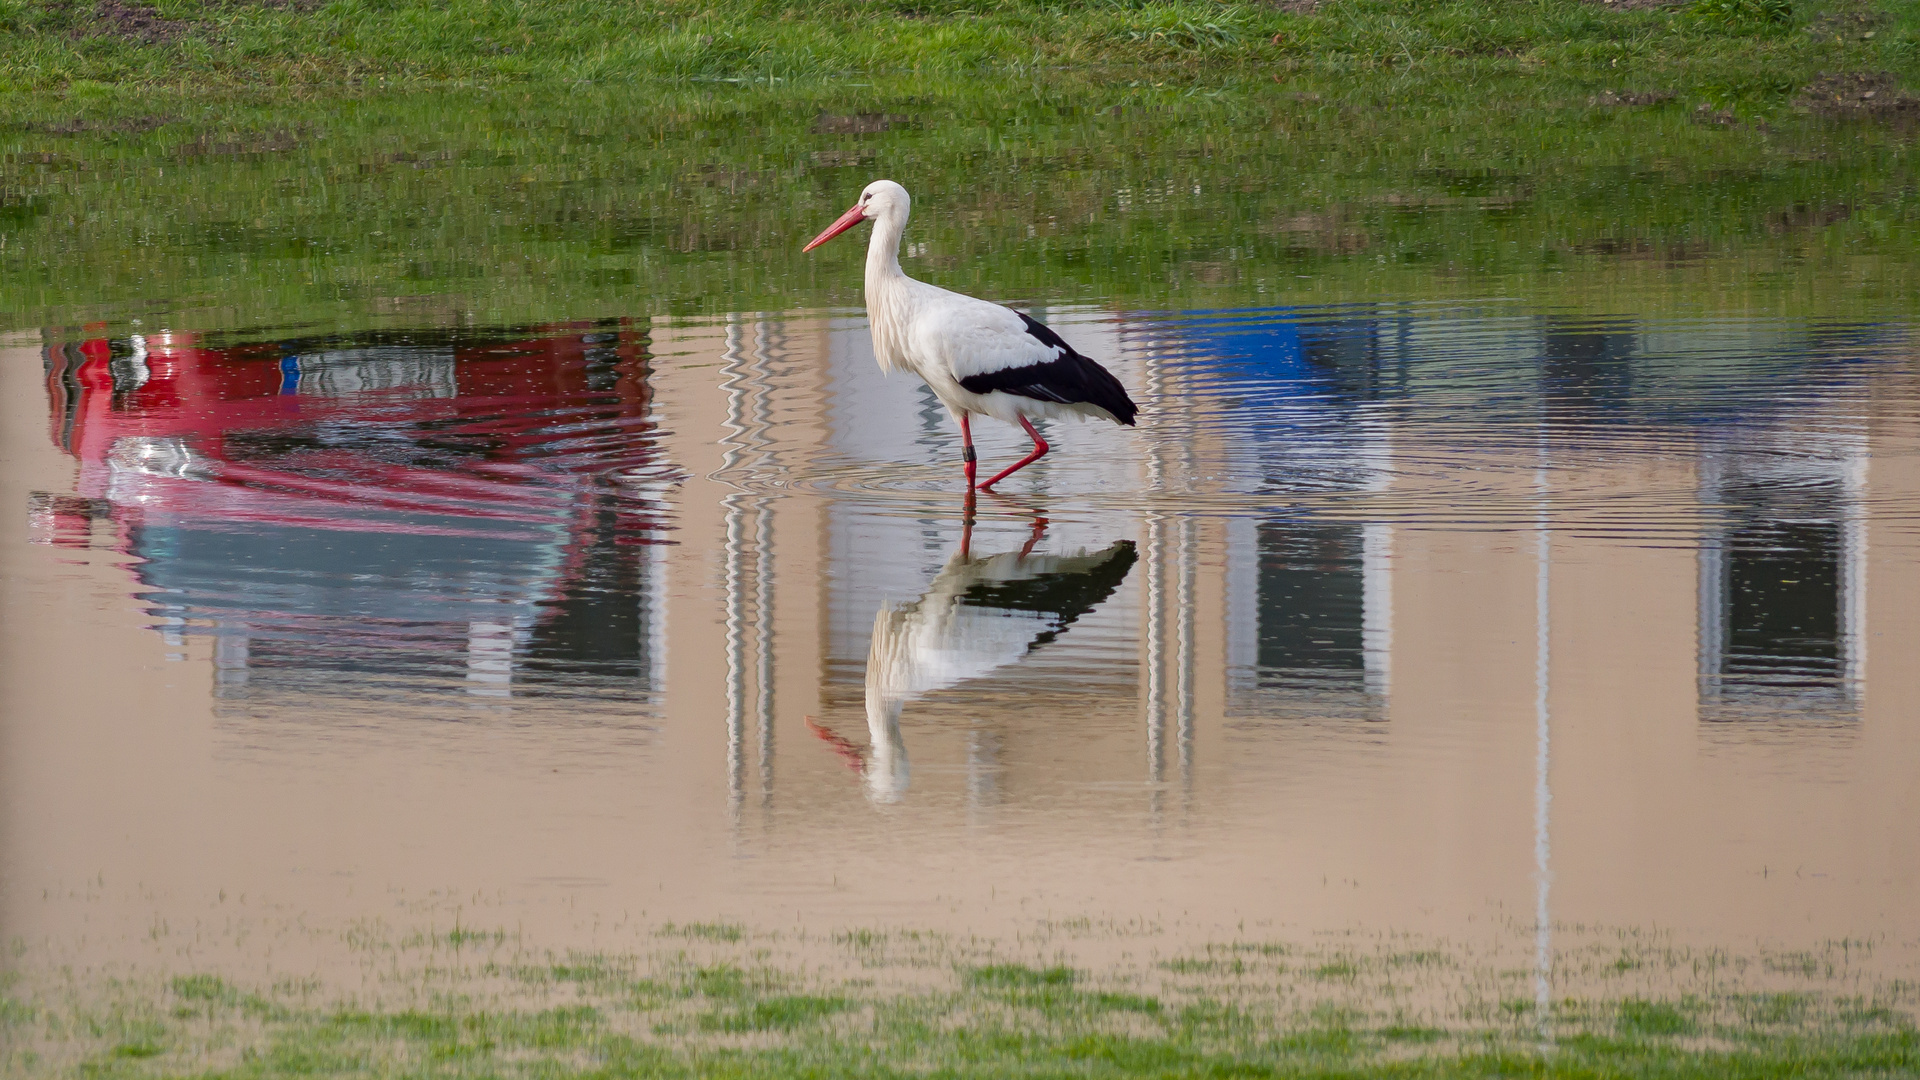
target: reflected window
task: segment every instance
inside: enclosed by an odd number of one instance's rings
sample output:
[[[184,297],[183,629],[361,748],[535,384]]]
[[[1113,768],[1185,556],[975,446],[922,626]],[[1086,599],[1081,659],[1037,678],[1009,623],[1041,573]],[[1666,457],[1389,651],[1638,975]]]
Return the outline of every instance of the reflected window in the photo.
[[[1857,591],[1864,551],[1853,513],[1855,460],[1802,454],[1789,458],[1713,459],[1706,472],[1712,501],[1725,508],[1722,528],[1704,541],[1700,559],[1699,650],[1703,720],[1716,721],[1853,718],[1856,709],[1861,599]]]
[[[1620,410],[1632,403],[1635,391],[1634,364],[1640,353],[1640,335],[1627,325],[1605,322],[1597,324],[1560,319],[1547,319],[1543,328],[1541,359],[1543,390],[1554,400],[1598,411]]]
[[[1228,597],[1230,714],[1237,716],[1381,718],[1388,680],[1390,613],[1384,527],[1287,521],[1238,522],[1230,528]]]

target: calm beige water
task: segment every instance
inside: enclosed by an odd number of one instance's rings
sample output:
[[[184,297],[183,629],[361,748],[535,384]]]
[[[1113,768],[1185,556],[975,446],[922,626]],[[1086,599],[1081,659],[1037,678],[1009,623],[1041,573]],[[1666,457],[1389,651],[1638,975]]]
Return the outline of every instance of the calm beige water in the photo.
[[[1085,353],[1107,360],[1145,406],[1140,429],[1056,425],[1056,454],[980,505],[964,545],[959,468],[947,419],[916,384],[879,375],[857,312],[493,329],[429,316],[379,332],[172,334],[155,325],[17,336],[0,345],[5,677],[0,737],[0,921],[16,964],[283,972],[351,970],[351,934],[500,927],[544,948],[624,948],[669,921],[727,921],[780,931],[913,926],[1015,941],[1073,926],[1087,955],[1355,930],[1530,943],[1514,960],[1552,974],[1557,947],[1602,926],[1748,951],[1864,940],[1909,967],[1920,935],[1920,665],[1920,387],[1912,328],[1745,319],[1590,319],[1505,305],[1387,305],[1205,314],[1080,309],[1042,313]],[[1019,441],[995,424],[982,445],[987,463],[1010,459]]]

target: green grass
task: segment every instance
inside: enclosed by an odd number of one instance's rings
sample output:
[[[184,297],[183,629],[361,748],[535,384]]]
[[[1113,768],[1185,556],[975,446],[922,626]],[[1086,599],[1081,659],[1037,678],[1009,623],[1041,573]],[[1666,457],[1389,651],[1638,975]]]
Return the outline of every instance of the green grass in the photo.
[[[756,999],[738,1008],[717,1010],[699,1017],[700,1030],[724,1032],[788,1031],[811,1024],[849,1008],[849,1002],[842,998],[797,994],[779,994]]]
[[[1077,973],[1064,965],[1038,969],[1019,964],[994,964],[974,968],[966,973],[966,981],[972,986],[986,988],[1028,990],[1040,988],[1070,988],[1077,980]]]
[[[1623,1035],[1638,1036],[1672,1036],[1692,1034],[1695,1030],[1695,1024],[1688,1012],[1680,1006],[1670,1002],[1627,999],[1620,1003],[1618,1009],[1618,1029]]]
[[[1470,76],[1541,71],[1702,80],[1801,79],[1851,53],[1906,68],[1914,62],[1912,4],[1898,0],[1872,32],[1824,33],[1823,16],[1850,7],[1833,0],[1697,0],[1671,9],[1621,11],[1581,0],[1324,0],[1312,10],[1276,3],[1211,0],[835,0],[671,0],[619,5],[596,0],[303,0],[272,4],[210,0],[155,0],[156,24],[102,24],[90,0],[0,0],[0,72],[13,88],[86,87],[128,83],[175,87],[332,85],[383,81],[786,81],[907,72],[930,75],[1100,70],[1206,84],[1230,73],[1245,76],[1423,71]]]
[[[798,249],[877,175],[902,180],[916,196],[906,267],[942,286],[1020,303],[1099,303],[1149,309],[1508,297],[1595,312],[1724,311],[1817,318],[1880,317],[1920,302],[1920,195],[1913,186],[1915,142],[1901,128],[1870,122],[1833,122],[1797,111],[1791,80],[1712,91],[1665,83],[1674,98],[1646,107],[1593,104],[1599,85],[1538,74],[1466,82],[1436,75],[1250,83],[1212,93],[1056,75],[1040,82],[895,80],[868,87],[534,88],[321,96],[226,96],[141,91],[0,97],[0,331],[105,321],[117,336],[161,322],[178,329],[666,318],[858,305],[860,241],[854,236],[804,256]],[[1732,103],[1739,123],[1702,122],[1698,109]],[[489,935],[456,928],[446,942],[484,945]],[[680,928],[693,937],[734,932],[718,924]]]
[[[262,1078],[387,1076],[571,1078],[896,1076],[993,1077],[1236,1076],[1807,1078],[1911,1075],[1920,1065],[1913,1015],[1920,989],[1896,981],[1865,994],[1834,991],[1868,985],[1856,971],[1820,976],[1790,992],[1727,989],[1728,975],[1682,986],[1698,969],[1689,955],[1645,949],[1642,968],[1680,981],[1671,997],[1573,997],[1554,1001],[1544,1037],[1540,1016],[1473,1003],[1513,977],[1470,957],[1425,950],[1414,965],[1397,960],[1388,941],[1364,958],[1351,942],[1337,950],[1309,950],[1297,977],[1271,955],[1219,946],[1205,954],[1240,954],[1252,978],[1163,984],[1150,993],[1131,976],[1003,961],[898,968],[907,980],[835,979],[813,962],[782,968],[741,942],[702,940],[700,958],[676,951],[650,958],[572,955],[564,962],[506,964],[491,956],[472,967],[448,966],[442,951],[416,971],[400,965],[383,975],[380,994],[396,1000],[316,1004],[205,972],[178,976],[150,991],[126,980],[64,984],[42,972],[25,983],[55,987],[20,1005],[4,1062],[9,1076]],[[1570,945],[1566,977],[1608,972],[1618,945],[1608,941],[1588,955]],[[1330,989],[1312,973],[1332,963],[1346,963],[1363,985]],[[560,970],[593,972],[592,978],[528,981],[501,973]],[[1368,973],[1411,969],[1419,983],[1389,990]],[[166,1012],[168,998],[195,1006],[188,1014]],[[1443,1004],[1409,1008],[1407,992]]]

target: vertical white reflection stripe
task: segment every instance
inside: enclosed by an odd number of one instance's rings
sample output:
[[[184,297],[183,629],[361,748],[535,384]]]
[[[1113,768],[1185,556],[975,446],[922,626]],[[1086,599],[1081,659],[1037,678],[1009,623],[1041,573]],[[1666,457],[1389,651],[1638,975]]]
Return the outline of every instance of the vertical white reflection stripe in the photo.
[[[737,826],[743,793],[744,692],[745,664],[743,533],[745,511],[739,491],[725,497],[725,549],[724,554],[726,637],[727,767],[730,817]],[[722,440],[727,446],[721,466],[722,475],[729,473],[740,458],[744,411],[740,367],[742,333],[738,317],[729,321],[722,358],[728,404],[725,425],[729,432]]]
[[[1165,596],[1166,523],[1163,516],[1155,512],[1148,519],[1145,587],[1146,615],[1146,746],[1148,781],[1156,786],[1163,778],[1166,693],[1164,674],[1166,665]]]
[[[765,495],[755,500],[756,529],[754,571],[754,599],[756,671],[756,701],[760,798],[763,806],[772,804],[774,736],[774,630],[773,505]],[[753,386],[752,433],[759,445],[761,465],[772,468],[777,454],[772,438],[773,357],[784,339],[772,321],[760,320],[755,322],[751,364],[754,380]]]
[[[1175,686],[1177,761],[1183,785],[1191,785],[1195,703],[1195,614],[1197,549],[1195,520],[1189,516],[1181,519],[1177,551],[1179,570],[1177,585],[1178,622],[1177,627],[1179,637]]]
[[[1864,436],[1853,441],[1843,473],[1842,549],[1839,573],[1842,637],[1841,644],[1847,693],[1858,704],[1863,704],[1869,649],[1867,625],[1868,597],[1868,538],[1866,504],[1870,464],[1870,448]]]
[[[1536,646],[1534,848],[1536,901],[1535,920],[1535,1004],[1541,1039],[1552,1039],[1551,1002],[1551,981],[1553,961],[1550,903],[1551,872],[1550,815],[1551,791],[1549,779],[1550,756],[1551,590],[1551,551],[1546,491],[1547,479],[1545,467],[1536,468],[1535,483],[1540,507],[1536,530]]]
[[[1394,534],[1392,524],[1376,521],[1362,525],[1362,658],[1366,689],[1383,711],[1390,694],[1393,620],[1392,565]],[[1362,459],[1369,469],[1365,491],[1384,492],[1392,483],[1390,426],[1377,412],[1362,420],[1364,434]]]

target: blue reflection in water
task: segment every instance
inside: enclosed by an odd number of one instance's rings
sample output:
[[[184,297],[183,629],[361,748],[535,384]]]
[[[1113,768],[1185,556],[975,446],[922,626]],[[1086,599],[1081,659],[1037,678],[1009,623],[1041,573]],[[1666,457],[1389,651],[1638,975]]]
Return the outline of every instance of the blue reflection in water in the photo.
[[[1700,558],[1700,664],[1705,719],[1854,709],[1862,600],[1852,586],[1863,575],[1859,504],[1866,447],[1846,426],[1857,422],[1857,406],[1847,401],[1869,372],[1865,355],[1898,339],[1901,328],[1736,320],[1658,321],[1386,307],[1208,312],[1149,319],[1147,336],[1214,399],[1231,398],[1214,427],[1231,439],[1241,485],[1268,491],[1383,490],[1393,471],[1420,462],[1432,448],[1453,456],[1474,448],[1531,453],[1549,474],[1646,453],[1691,456],[1700,462],[1701,485],[1687,511],[1708,517]],[[1391,537],[1378,526],[1333,524],[1280,515],[1228,525],[1230,708],[1237,713],[1376,716],[1390,675],[1379,642],[1391,613]]]

